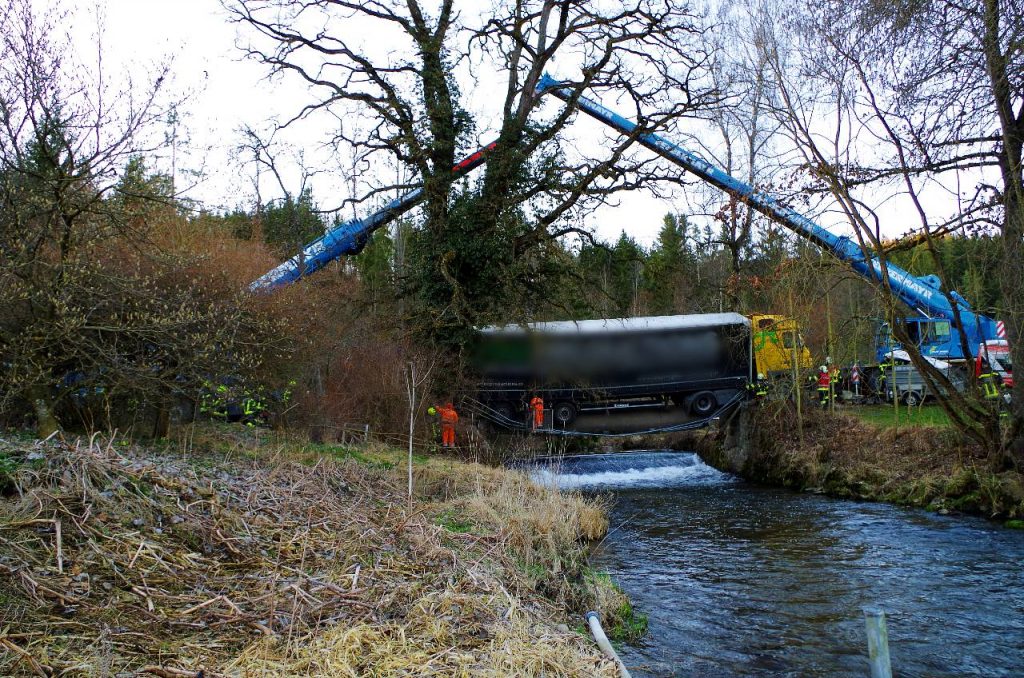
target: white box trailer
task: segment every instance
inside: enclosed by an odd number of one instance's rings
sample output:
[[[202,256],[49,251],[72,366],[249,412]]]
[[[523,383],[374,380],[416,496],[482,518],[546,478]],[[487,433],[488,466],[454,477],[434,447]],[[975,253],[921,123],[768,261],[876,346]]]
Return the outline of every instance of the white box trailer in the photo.
[[[928,385],[916,367],[911,363],[909,355],[903,349],[889,352],[888,356],[891,367],[881,368],[885,381],[885,398],[890,402],[895,399],[909,405],[918,405],[936,395]],[[967,376],[963,365],[924,356],[922,357],[945,376],[961,392],[966,388]]]

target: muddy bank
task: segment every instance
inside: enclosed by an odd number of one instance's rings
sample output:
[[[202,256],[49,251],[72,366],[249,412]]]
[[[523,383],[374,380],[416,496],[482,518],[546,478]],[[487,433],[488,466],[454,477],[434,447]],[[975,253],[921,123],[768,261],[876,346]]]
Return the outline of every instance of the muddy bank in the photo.
[[[103,439],[45,443],[11,437],[0,438],[0,587],[4,632],[0,640],[0,675],[112,675],[138,673],[161,676],[350,675],[470,676],[485,675],[613,676],[616,672],[585,636],[574,630],[584,609],[598,608],[610,627],[626,623],[617,616],[631,613],[627,600],[607,578],[587,568],[587,540],[603,535],[608,525],[601,503],[535,484],[519,473],[441,458],[415,457],[415,497],[407,499],[403,453],[381,446],[347,447],[303,444],[268,432],[210,427],[197,430],[161,447],[141,447]]]
[[[965,443],[950,428],[917,426],[889,428],[872,425],[840,412],[833,414],[811,411],[805,414],[801,434],[792,405],[768,403],[737,413],[734,418],[702,433],[693,440],[694,448],[708,464],[756,483],[842,497],[922,507],[941,512],[962,512],[1004,520],[1015,526],[1024,514],[1024,476],[1018,472],[994,469],[975,447]]]

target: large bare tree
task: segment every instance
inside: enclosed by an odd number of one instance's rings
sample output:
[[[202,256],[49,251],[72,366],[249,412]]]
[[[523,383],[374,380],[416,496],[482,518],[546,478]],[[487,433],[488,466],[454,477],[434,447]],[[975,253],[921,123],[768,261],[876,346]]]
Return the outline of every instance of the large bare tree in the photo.
[[[245,50],[280,75],[291,74],[309,84],[311,98],[286,125],[321,114],[346,119],[357,115],[362,124],[344,126],[336,141],[358,148],[358,153],[380,166],[403,165],[425,191],[423,230],[434,242],[425,264],[435,268],[442,302],[432,315],[441,324],[471,323],[479,319],[467,280],[488,270],[493,277],[478,289],[521,291],[535,284],[539,269],[532,266],[538,252],[553,253],[552,241],[572,233],[588,234],[578,215],[623,190],[679,179],[679,172],[658,163],[649,153],[632,153],[637,134],[666,127],[708,104],[714,93],[704,76],[708,60],[701,19],[684,0],[633,0],[623,3],[597,3],[580,0],[501,0],[484,13],[472,3],[377,0],[356,3],[343,0],[226,0],[234,19],[253,30]],[[573,103],[581,95],[614,97],[641,125],[629,138],[612,135],[592,144],[566,144],[565,128],[575,118]],[[452,166],[460,155],[475,148],[480,140],[473,136],[483,128],[493,129],[497,140],[482,179],[456,191]],[[563,77],[571,93],[569,105],[545,108],[535,87],[548,69]],[[486,87],[499,117],[491,123],[469,111],[470,92]],[[453,194],[458,191],[469,204],[452,224]],[[405,186],[374,186],[360,200]]]
[[[1022,358],[1021,332],[1024,319],[1024,239],[1020,156],[1024,135],[1024,51],[1021,3],[994,0],[974,3],[936,1],[886,3],[868,1],[809,3],[788,13],[764,4],[765,23],[774,25],[775,40],[764,45],[775,72],[779,96],[778,110],[810,173],[809,189],[826,191],[853,228],[866,254],[880,256],[883,272],[887,269],[882,223],[891,223],[880,210],[878,196],[903,196],[916,221],[899,229],[913,228],[932,259],[955,314],[953,328],[963,327],[935,240],[945,233],[996,230],[1005,245],[999,267],[1004,307],[995,311],[1005,320],[1015,359]],[[899,319],[907,312],[893,297],[884,272],[879,284],[894,331],[925,378],[949,395],[940,400],[960,429],[993,451],[1005,451],[1018,464],[1024,464],[1024,399],[1017,385],[1007,434],[1001,441],[996,412],[968,394],[963,396],[919,354]],[[970,355],[965,336],[960,333],[964,353]]]
[[[760,48],[764,40],[760,17],[754,10],[755,4],[746,0],[729,0],[718,5],[717,29],[711,39],[716,48],[711,74],[716,90],[722,94],[722,100],[702,114],[713,133],[696,140],[705,155],[726,172],[761,190],[772,191],[769,187],[783,167],[774,145],[780,124],[770,115],[771,73],[765,51]],[[745,262],[751,255],[760,231],[769,226],[767,219],[735,197],[723,195],[716,187],[706,185],[697,194],[700,198],[698,209],[714,219],[720,226],[717,241],[727,251],[730,275],[724,291],[731,308],[739,310],[741,305],[742,274]]]

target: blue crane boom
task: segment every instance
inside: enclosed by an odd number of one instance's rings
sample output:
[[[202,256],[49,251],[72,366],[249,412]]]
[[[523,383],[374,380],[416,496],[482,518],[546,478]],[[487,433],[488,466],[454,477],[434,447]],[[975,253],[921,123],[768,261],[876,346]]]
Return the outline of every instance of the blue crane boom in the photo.
[[[344,222],[308,244],[297,254],[268,272],[250,284],[250,291],[268,291],[296,281],[321,269],[329,262],[342,256],[358,254],[365,246],[373,232],[388,224],[411,209],[423,199],[423,187],[418,187],[397,198],[367,217]],[[457,176],[467,173],[485,161],[487,153],[496,146],[496,142],[491,142],[453,166],[452,172]]]
[[[693,152],[654,133],[638,133],[637,142],[746,204],[849,264],[855,272],[870,280],[883,280],[883,269],[877,257],[868,255],[860,245],[847,237],[836,235],[774,198],[735,178]],[[919,335],[923,351],[932,356],[950,359],[964,359],[972,356],[964,356],[958,334],[950,331],[955,322],[953,307],[941,290],[941,282],[936,275],[915,276],[891,262],[885,268],[890,288],[901,301],[925,317],[913,320],[922,330]],[[949,295],[956,304],[972,355],[981,341],[997,338],[996,321],[974,312],[969,303],[955,291]],[[638,125],[587,97],[577,97],[575,105],[590,116],[626,135],[636,134]],[[561,82],[545,74],[538,83],[536,90],[539,94],[550,93],[567,102],[572,102],[574,93]],[[898,346],[888,345],[879,350],[879,360],[884,359],[884,354]]]

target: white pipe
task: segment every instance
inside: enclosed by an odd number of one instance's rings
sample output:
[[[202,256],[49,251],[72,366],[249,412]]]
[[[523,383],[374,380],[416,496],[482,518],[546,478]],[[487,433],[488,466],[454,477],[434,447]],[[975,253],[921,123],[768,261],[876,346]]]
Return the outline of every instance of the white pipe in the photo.
[[[604,654],[614,661],[618,667],[621,678],[631,678],[630,673],[614,649],[602,628],[599,615],[594,611],[590,611],[586,613],[585,618],[592,634],[597,644]]]

